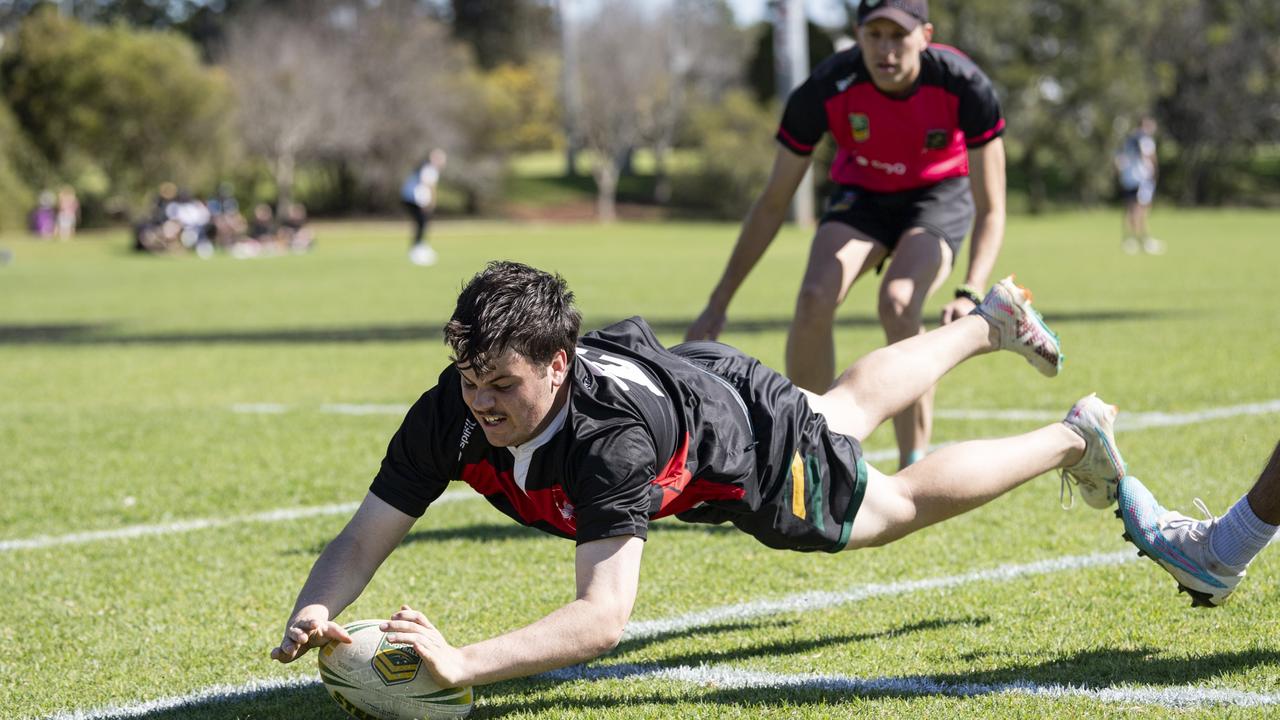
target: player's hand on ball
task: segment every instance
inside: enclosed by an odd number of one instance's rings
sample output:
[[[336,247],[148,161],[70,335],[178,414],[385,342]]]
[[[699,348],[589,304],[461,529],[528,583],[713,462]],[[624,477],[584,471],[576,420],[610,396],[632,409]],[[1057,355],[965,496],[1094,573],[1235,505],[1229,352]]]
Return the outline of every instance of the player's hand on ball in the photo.
[[[279,646],[271,650],[271,658],[282,663],[289,663],[301,656],[314,647],[321,647],[335,640],[347,643],[351,642],[350,636],[342,626],[329,620],[327,609],[317,606],[309,606],[299,611],[289,623]]]
[[[455,687],[469,684],[463,665],[462,654],[447,642],[443,636],[424,614],[403,604],[400,610],[379,627],[385,633],[387,642],[411,645],[418,654],[433,680],[441,687]]]
[[[974,302],[967,298],[961,297],[949,302],[943,309],[941,315],[941,323],[945,325],[969,314],[973,311],[976,306]]]

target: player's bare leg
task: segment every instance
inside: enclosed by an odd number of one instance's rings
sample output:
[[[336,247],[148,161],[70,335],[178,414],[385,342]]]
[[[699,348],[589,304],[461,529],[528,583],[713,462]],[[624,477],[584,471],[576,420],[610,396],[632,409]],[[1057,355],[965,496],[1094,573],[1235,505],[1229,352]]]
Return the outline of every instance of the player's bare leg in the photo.
[[[880,288],[878,306],[879,318],[889,344],[924,333],[922,317],[924,303],[944,282],[951,269],[952,254],[949,246],[935,235],[920,228],[910,228],[900,238]],[[930,387],[913,403],[892,418],[899,450],[899,467],[905,467],[923,457],[927,450],[931,436],[935,387]]]
[[[886,475],[868,466],[867,486],[862,504],[858,510],[846,549],[883,545],[920,529],[976,508],[1029,480],[1053,469],[1075,465],[1085,456],[1086,440],[1063,423],[1056,423],[1022,435],[999,439],[964,442],[940,449],[895,475]]]
[[[822,392],[830,388],[835,372],[834,322],[836,309],[843,302],[855,280],[880,263],[887,253],[887,249],[846,224],[828,221],[820,226],[813,241],[808,262],[796,303],[795,313],[788,336],[786,350],[786,369],[788,378],[799,387],[814,392]]]
[[[1009,349],[1023,356],[1045,375],[1056,376],[1062,360],[1058,339],[1031,306],[1030,293],[1007,278],[996,284],[973,313],[922,335],[917,335],[869,353],[844,372],[830,390],[820,396],[809,392],[810,405],[824,416],[831,429],[862,441],[879,425],[917,400],[955,366],[973,356],[998,349]]]

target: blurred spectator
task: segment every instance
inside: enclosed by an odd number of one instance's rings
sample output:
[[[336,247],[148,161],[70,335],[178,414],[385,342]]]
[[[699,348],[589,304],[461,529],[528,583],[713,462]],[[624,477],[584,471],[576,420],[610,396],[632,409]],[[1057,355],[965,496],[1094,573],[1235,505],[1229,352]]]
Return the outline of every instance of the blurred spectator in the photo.
[[[168,234],[173,232],[171,225],[176,225],[176,232],[182,246],[190,250],[195,250],[200,257],[207,258],[213,254],[213,245],[209,238],[212,217],[208,207],[201,201],[183,189],[178,194],[177,199],[166,207]]]
[[[414,264],[425,266],[435,264],[438,255],[426,239],[426,230],[437,201],[437,187],[441,173],[447,163],[447,156],[444,150],[437,148],[430,152],[428,159],[415,168],[405,179],[401,188],[401,201],[413,219],[414,229],[409,257]]]
[[[1138,128],[1127,136],[1114,159],[1122,196],[1125,203],[1123,249],[1130,254],[1141,252],[1156,255],[1164,253],[1164,242],[1151,236],[1148,226],[1148,218],[1155,191],[1158,170],[1155,135],[1157,125],[1154,118],[1145,115],[1141,120]]]
[[[169,224],[169,206],[176,201],[178,192],[176,185],[170,182],[164,182],[158,188],[150,215],[135,225],[134,235],[135,239],[134,250],[142,252],[163,253],[182,249],[178,237],[178,224]]]
[[[55,204],[56,200],[55,194],[48,190],[39,193],[37,206],[31,211],[29,227],[32,233],[41,238],[49,238],[54,235],[57,221]]]
[[[314,245],[314,237],[310,229],[306,226],[307,218],[305,206],[299,203],[290,203],[280,223],[279,234],[282,245],[290,251],[296,253],[310,251]]]
[[[58,240],[70,240],[74,237],[79,220],[80,212],[80,206],[74,190],[70,185],[64,185],[59,191],[57,197],[56,228]]]
[[[219,185],[217,193],[207,204],[212,220],[211,237],[218,248],[228,249],[246,239],[247,223],[239,208],[232,185],[226,181]]]

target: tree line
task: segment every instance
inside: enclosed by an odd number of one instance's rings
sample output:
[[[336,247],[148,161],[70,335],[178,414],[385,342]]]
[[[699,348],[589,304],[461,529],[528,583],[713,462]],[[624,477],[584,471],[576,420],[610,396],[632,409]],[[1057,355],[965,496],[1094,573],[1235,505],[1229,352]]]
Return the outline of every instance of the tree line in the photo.
[[[0,226],[16,226],[40,189],[69,183],[79,191],[89,218],[128,217],[166,180],[201,192],[229,180],[248,198],[287,204],[297,197],[334,214],[391,209],[401,177],[433,147],[448,147],[451,159],[447,182],[458,212],[483,213],[499,207],[510,160],[521,152],[563,151],[566,173],[589,167],[603,219],[614,214],[614,199],[638,149],[655,158],[647,201],[695,214],[738,216],[764,181],[780,106],[773,83],[771,26],[738,27],[725,0],[670,0],[666,3],[586,0],[76,0],[57,3],[13,0],[0,7]],[[1181,204],[1280,204],[1280,6],[1270,0],[1163,0],[1160,4],[1111,0],[970,0],[930,4],[936,39],[970,54],[991,75],[1006,110],[1011,191],[1024,197],[1031,210],[1107,201],[1112,194],[1111,154],[1139,117],[1149,112],[1161,122],[1162,193]],[[850,35],[845,26],[809,28],[811,61],[817,63]]]

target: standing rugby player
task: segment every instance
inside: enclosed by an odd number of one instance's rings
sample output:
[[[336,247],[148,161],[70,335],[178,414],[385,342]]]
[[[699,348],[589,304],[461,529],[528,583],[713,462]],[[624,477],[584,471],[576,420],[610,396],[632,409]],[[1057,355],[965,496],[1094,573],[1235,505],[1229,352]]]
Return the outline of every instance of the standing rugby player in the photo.
[[[688,330],[687,340],[715,339],[723,329],[731,299],[777,233],[799,183],[810,166],[812,152],[824,133],[831,133],[838,149],[829,175],[835,187],[814,237],[786,347],[786,373],[793,383],[818,393],[830,388],[836,367],[833,328],[835,312],[856,280],[872,269],[884,270],[877,311],[890,344],[923,332],[923,305],[948,277],[966,234],[974,228],[967,273],[941,315],[944,324],[971,312],[980,300],[1003,240],[1005,221],[1005,153],[1001,136],[1005,123],[991,82],[969,58],[952,48],[933,44],[926,0],[863,0],[856,14],[857,45],[828,59],[790,96],[776,137],[779,144],[770,180],[748,215],[726,268],[705,309]],[[902,467],[919,459],[928,447],[932,424],[932,390],[894,419]]]

